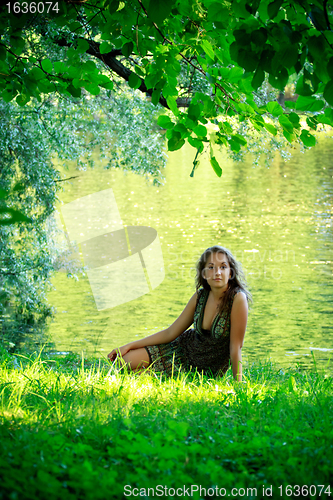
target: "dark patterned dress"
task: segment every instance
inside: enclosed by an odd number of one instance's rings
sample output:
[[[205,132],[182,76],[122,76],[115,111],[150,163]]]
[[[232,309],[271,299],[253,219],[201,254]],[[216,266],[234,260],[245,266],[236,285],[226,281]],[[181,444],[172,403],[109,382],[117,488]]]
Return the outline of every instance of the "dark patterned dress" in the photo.
[[[180,369],[187,371],[193,369],[208,375],[215,375],[226,372],[229,366],[230,358],[230,317],[232,305],[235,294],[234,293],[222,314],[215,317],[210,331],[202,329],[202,324],[205,308],[209,295],[209,291],[202,288],[198,291],[197,302],[194,315],[193,328],[187,330],[170,343],[163,344],[145,347],[149,355],[150,362],[154,370],[169,375],[176,372]]]

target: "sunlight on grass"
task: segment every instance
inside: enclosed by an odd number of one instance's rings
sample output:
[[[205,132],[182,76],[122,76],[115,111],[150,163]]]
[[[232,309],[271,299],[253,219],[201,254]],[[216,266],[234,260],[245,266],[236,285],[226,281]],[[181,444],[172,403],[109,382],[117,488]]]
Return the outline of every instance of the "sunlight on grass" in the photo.
[[[85,360],[75,355],[50,359],[45,355],[27,357],[7,355],[3,350],[0,369],[1,463],[3,479],[0,498],[81,498],[102,499],[123,497],[125,484],[135,488],[152,488],[162,485],[172,488],[194,484],[207,488],[257,488],[257,494],[245,498],[261,498],[263,487],[272,486],[278,495],[278,485],[299,484],[330,484],[333,456],[333,419],[332,376],[318,372],[314,364],[312,371],[303,371],[296,367],[283,370],[268,362],[250,366],[244,370],[244,383],[234,383],[230,372],[222,378],[209,378],[197,373],[178,373],[171,379],[151,373],[131,374],[103,361]],[[204,498],[196,490],[192,498]]]

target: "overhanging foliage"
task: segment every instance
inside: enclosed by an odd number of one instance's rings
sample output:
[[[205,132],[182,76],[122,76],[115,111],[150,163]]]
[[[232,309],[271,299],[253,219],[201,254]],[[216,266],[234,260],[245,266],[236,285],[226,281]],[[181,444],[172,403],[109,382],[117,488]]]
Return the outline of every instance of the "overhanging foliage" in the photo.
[[[18,2],[15,15],[13,4],[9,15],[7,6],[2,7],[0,22],[3,34],[0,44],[0,86],[2,99],[8,101],[14,99],[22,106],[33,96],[39,99],[42,94],[55,92],[80,97],[82,88],[97,96],[102,88],[112,89],[115,75],[129,82],[129,86],[150,94],[154,104],[160,103],[173,112],[172,120],[160,119],[160,126],[167,128],[168,150],[177,150],[187,141],[197,150],[202,151],[206,142],[223,144],[235,152],[248,145],[245,137],[238,133],[233,121],[235,117],[241,122],[248,122],[259,131],[267,131],[274,136],[278,129],[289,142],[300,140],[306,147],[315,145],[315,137],[311,132],[320,123],[333,125],[333,58],[332,5],[326,0],[319,0],[292,2],[281,0],[226,0],[222,1],[164,0],[93,0],[57,2],[57,7],[46,13],[24,14]],[[289,102],[286,110],[276,101],[258,105],[255,94],[267,77],[272,88],[282,92],[289,81],[296,81],[297,102]],[[67,47],[61,58],[55,53],[51,56],[40,49],[39,43],[41,39],[50,44]],[[208,121],[215,121],[219,128],[212,139],[206,127]],[[203,90],[192,84],[198,77],[207,83]],[[299,113],[308,114],[307,127],[303,127],[299,119]],[[186,89],[180,82],[185,70],[190,75]],[[214,153],[211,147],[211,163],[218,174]],[[104,69],[95,64],[94,60],[103,61]],[[28,1],[26,9],[32,9]]]

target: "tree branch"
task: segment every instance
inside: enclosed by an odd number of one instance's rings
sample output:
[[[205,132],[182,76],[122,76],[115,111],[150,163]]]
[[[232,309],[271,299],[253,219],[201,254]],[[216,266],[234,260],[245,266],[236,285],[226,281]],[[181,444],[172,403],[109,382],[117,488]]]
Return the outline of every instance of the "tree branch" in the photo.
[[[115,73],[126,81],[128,82],[130,76],[133,72],[116,59],[116,56],[123,55],[122,50],[120,49],[115,49],[105,54],[101,54],[99,49],[100,43],[85,39],[84,40],[88,41],[89,45],[89,49],[85,52],[100,60]],[[143,80],[139,76],[141,83],[138,89],[142,92],[148,94],[150,97],[155,89],[148,89],[145,84]],[[70,47],[74,43],[68,41],[64,38],[53,41],[58,45],[64,47]],[[177,103],[178,107],[188,107],[189,103],[188,99],[177,99]],[[161,96],[158,102],[165,108],[170,109],[165,98]]]
[[[63,182],[73,179],[80,177],[78,176],[71,176],[71,177],[63,179],[53,181],[56,182]]]
[[[192,59],[190,59],[184,55],[181,51],[179,51],[179,55],[189,64],[196,70],[206,77],[206,72],[200,67],[196,65],[192,62]],[[223,86],[218,83],[214,83],[215,88],[218,88],[225,96],[229,105],[229,99],[230,99],[234,101],[236,100],[225,90]],[[153,25],[163,39],[164,41],[170,45],[175,46],[175,44],[170,40],[164,36],[164,35],[158,26],[154,21],[151,21]],[[148,18],[149,18],[148,13],[141,0],[138,0],[139,3]]]

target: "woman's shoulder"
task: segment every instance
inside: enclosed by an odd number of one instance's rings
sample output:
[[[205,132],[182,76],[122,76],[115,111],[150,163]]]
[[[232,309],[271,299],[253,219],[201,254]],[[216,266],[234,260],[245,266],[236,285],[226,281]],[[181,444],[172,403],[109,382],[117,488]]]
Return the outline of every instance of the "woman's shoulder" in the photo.
[[[247,297],[246,293],[242,290],[238,288],[234,290],[234,299],[241,300],[247,299]]]
[[[246,294],[243,290],[239,289],[236,289],[234,292],[232,300],[232,305],[236,307],[239,305],[246,305],[246,307],[248,303],[248,299]]]

